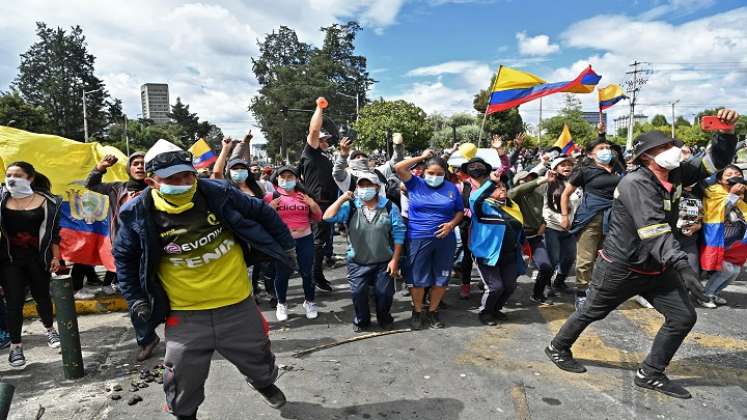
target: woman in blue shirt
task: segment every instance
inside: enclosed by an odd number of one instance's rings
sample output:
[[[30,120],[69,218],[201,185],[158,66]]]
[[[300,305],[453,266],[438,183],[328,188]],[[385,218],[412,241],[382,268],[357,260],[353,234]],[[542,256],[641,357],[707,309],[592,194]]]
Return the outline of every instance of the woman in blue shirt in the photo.
[[[421,156],[405,160],[395,165],[395,170],[407,189],[409,201],[409,214],[407,231],[408,249],[409,280],[412,284],[411,294],[414,307],[411,322],[412,329],[419,330],[428,324],[435,328],[443,328],[444,324],[439,318],[438,307],[450,279],[453,258],[456,248],[456,239],[453,230],[462,220],[464,207],[460,193],[455,185],[445,180],[447,165],[444,160],[434,156],[432,150],[426,150]],[[420,162],[425,162],[424,178],[412,176],[409,168]],[[423,316],[422,307],[425,287],[431,287],[429,311]]]

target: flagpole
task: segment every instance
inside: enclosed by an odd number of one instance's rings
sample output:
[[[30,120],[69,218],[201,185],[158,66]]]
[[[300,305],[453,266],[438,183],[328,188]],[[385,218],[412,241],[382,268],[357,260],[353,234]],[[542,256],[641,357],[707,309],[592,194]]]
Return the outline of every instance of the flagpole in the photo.
[[[480,147],[481,143],[482,136],[487,115],[487,113],[490,103],[490,98],[492,93],[492,89],[500,74],[501,69],[503,65],[500,65],[498,70],[494,81],[491,81],[491,85],[489,86],[486,106],[481,125],[480,131],[478,137],[478,142],[477,146]]]
[[[541,147],[542,145],[542,127],[541,129],[542,121],[542,97],[540,97],[539,102],[539,112],[538,133],[538,142]]]

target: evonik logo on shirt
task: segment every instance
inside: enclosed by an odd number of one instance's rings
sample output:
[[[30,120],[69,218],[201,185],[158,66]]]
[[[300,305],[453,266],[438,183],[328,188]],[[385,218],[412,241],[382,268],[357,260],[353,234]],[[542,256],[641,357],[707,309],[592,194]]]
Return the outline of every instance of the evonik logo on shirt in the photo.
[[[207,245],[218,237],[223,232],[223,228],[222,226],[191,242],[180,244],[175,243],[177,242],[171,242],[164,247],[164,251],[168,254],[179,254],[194,251],[202,247]]]
[[[217,261],[228,253],[236,244],[234,240],[230,239],[226,239],[221,243],[211,252],[206,252],[201,255],[188,258],[169,257],[169,260],[175,267],[198,268],[208,264],[213,261]]]

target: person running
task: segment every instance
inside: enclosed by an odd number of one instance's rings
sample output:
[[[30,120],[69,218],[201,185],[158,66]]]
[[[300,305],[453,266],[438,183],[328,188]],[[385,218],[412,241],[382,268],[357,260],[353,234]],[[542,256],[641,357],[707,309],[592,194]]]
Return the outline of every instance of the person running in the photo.
[[[561,155],[553,160],[550,164],[550,170],[555,173],[547,184],[543,206],[542,214],[546,225],[545,238],[548,252],[555,271],[555,278],[550,288],[551,296],[557,296],[557,291],[567,291],[566,279],[573,265],[576,255],[576,241],[573,235],[561,225],[563,214],[561,207],[561,197],[567,185],[567,181],[574,168],[574,159],[568,156]],[[571,220],[578,202],[581,200],[578,192],[571,195],[569,209],[567,215]]]
[[[682,386],[671,381],[664,372],[698,318],[687,291],[697,298],[704,300],[703,288],[695,271],[689,266],[687,254],[681,250],[673,234],[679,210],[678,201],[682,185],[689,185],[703,180],[731,162],[735,154],[736,138],[732,130],[723,130],[715,136],[705,156],[681,162],[680,142],[659,131],[646,132],[637,137],[633,145],[632,159],[641,165],[620,180],[614,200],[609,232],[596,262],[586,300],[583,306],[572,314],[545,349],[545,353],[556,366],[569,372],[582,373],[587,369],[572,357],[571,348],[582,332],[593,322],[605,318],[611,311],[636,294],[644,296],[664,318],[664,323],[654,339],[651,350],[636,372],[634,382],[637,386],[657,391],[676,398],[691,398],[691,394]],[[737,121],[738,113],[722,108],[717,115],[724,123],[732,125]]]
[[[0,198],[0,229],[3,237],[0,243],[0,277],[7,304],[7,326],[11,341],[8,361],[11,367],[18,368],[26,364],[21,336],[23,321],[23,308],[25,301],[27,287],[31,291],[38,313],[45,328],[49,347],[58,348],[60,344],[59,336],[54,327],[53,307],[50,295],[51,274],[60,270],[60,217],[61,199],[50,192],[51,186],[49,179],[27,162],[19,161],[9,164],[6,170],[6,182]]]
[[[497,173],[492,171],[492,167],[480,158],[473,158],[465,164],[465,170],[481,186],[470,194],[469,203],[472,215],[472,225],[469,245],[475,258],[478,271],[485,286],[480,306],[479,319],[481,323],[491,326],[497,325],[497,321],[508,319],[502,311],[504,305],[515,290],[518,276],[525,272],[522,254],[522,246],[524,241],[522,213],[518,205],[507,197],[507,189],[504,182],[508,176],[503,175],[503,180]]]
[[[407,228],[408,243],[408,273],[412,284],[411,293],[414,308],[412,313],[411,326],[416,331],[428,325],[434,328],[445,328],[440,318],[438,308],[449,282],[456,245],[456,239],[453,230],[463,219],[464,207],[458,190],[454,184],[444,180],[448,166],[442,158],[434,157],[432,150],[425,150],[421,156],[405,160],[395,165],[395,170],[407,189],[409,209],[409,220]],[[423,179],[412,175],[410,169],[413,165],[422,161],[426,161]],[[429,309],[426,314],[422,314],[422,306],[426,287],[431,287]]]
[[[148,188],[120,210],[120,225],[114,245],[114,254],[121,290],[133,315],[155,326],[165,321],[166,354],[164,361],[164,387],[168,410],[180,419],[196,419],[197,411],[204,398],[204,388],[213,354],[216,350],[239,370],[271,407],[278,408],[286,402],[285,396],[275,384],[278,373],[268,334],[269,326],[251,297],[252,285],[245,278],[250,250],[256,250],[273,259],[293,267],[296,260],[294,242],[287,228],[275,211],[261,201],[248,197],[226,182],[196,177],[191,154],[164,140],[159,140],[145,155]]]
[[[347,191],[325,211],[324,219],[331,223],[343,223],[347,225],[349,247],[347,253],[348,282],[351,288],[355,316],[353,322],[355,332],[367,330],[370,326],[370,314],[368,302],[369,286],[373,286],[375,297],[377,323],[383,330],[392,330],[394,321],[391,313],[394,291],[394,278],[399,270],[399,260],[402,254],[406,228],[396,205],[380,195],[381,184],[377,174],[361,172],[357,175],[355,192]]]
[[[298,174],[293,166],[285,166],[278,169],[274,183],[277,187],[275,193],[267,193],[263,200],[276,210],[281,219],[288,227],[295,242],[299,270],[302,280],[305,300],[303,304],[308,319],[314,319],[318,317],[318,310],[315,302],[315,290],[312,278],[312,266],[314,254],[314,242],[312,232],[312,223],[319,223],[322,219],[322,211],[317,203],[298,186]],[[275,289],[278,301],[276,309],[276,316],[278,321],[286,321],[288,317],[287,294],[289,278],[292,273],[287,267],[280,263],[275,264]]]
[[[329,148],[329,142],[333,139],[332,135],[322,130],[324,109],[327,105],[327,100],[321,97],[316,100],[317,105],[309,124],[309,131],[306,144],[303,150],[297,173],[310,197],[314,199],[323,211],[338,198],[338,188],[333,177],[333,162],[326,153]],[[324,263],[325,253],[332,243],[333,226],[323,220],[313,224],[314,243],[313,268],[313,280],[315,285],[322,290],[329,292],[333,290],[331,285],[324,275]]]

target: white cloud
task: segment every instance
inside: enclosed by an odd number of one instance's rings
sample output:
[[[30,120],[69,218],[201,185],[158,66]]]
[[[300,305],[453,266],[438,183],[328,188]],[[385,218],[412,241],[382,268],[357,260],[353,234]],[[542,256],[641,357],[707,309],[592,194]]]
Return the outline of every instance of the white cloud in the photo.
[[[527,32],[520,32],[516,34],[519,52],[521,55],[538,56],[543,56],[552,54],[558,52],[560,49],[559,45],[550,43],[550,39],[548,35],[527,36]]]
[[[440,80],[433,83],[415,83],[410,88],[398,95],[388,98],[389,99],[403,99],[409,102],[416,104],[428,113],[439,113],[447,115],[462,112],[469,112],[473,110],[472,103],[473,95],[477,92],[464,89],[458,89],[445,86]]]
[[[639,16],[640,19],[645,20],[651,20],[663,17],[678,17],[690,14],[700,10],[705,9],[715,4],[715,0],[670,0],[645,12]]]

